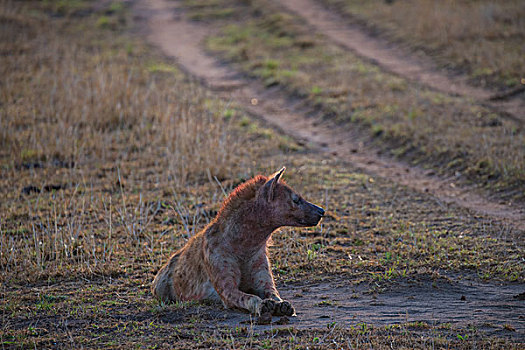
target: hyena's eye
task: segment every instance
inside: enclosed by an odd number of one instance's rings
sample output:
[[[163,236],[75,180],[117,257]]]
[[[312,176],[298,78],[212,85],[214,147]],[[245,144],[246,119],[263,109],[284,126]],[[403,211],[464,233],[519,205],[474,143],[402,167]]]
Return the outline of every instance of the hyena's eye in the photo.
[[[291,197],[293,202],[296,204],[299,204],[300,202],[300,197],[294,193],[293,193]]]

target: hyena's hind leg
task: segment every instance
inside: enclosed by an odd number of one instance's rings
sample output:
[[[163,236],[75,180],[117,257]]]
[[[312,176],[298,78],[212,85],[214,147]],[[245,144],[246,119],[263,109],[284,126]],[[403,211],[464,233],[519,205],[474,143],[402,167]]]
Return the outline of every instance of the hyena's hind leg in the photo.
[[[295,314],[295,310],[289,301],[282,300],[276,288],[267,254],[261,254],[253,260],[252,271],[251,269],[252,276],[253,288],[257,295],[266,300],[270,299],[275,301],[272,314],[276,316],[291,316]]]
[[[177,297],[173,283],[174,283],[173,274],[179,257],[179,253],[175,253],[175,254],[171,256],[167,263],[161,268],[155,277],[151,287],[152,294],[156,296],[162,302],[177,301]]]

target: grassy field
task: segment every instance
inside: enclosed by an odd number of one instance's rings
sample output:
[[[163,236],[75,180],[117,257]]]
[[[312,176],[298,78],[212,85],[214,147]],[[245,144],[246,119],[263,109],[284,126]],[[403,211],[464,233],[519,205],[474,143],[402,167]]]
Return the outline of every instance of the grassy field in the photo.
[[[525,39],[525,5],[520,0],[504,1],[451,1],[411,0],[407,1],[359,0],[324,0],[320,2],[336,9],[346,15],[351,22],[362,25],[375,34],[409,45],[416,50],[421,49],[430,54],[440,65],[469,75],[471,83],[496,89],[501,89],[517,87],[524,76],[525,68],[524,60],[525,50],[522,44]]]
[[[252,324],[225,327],[219,323],[230,315],[218,305],[188,303],[160,304],[150,296],[149,285],[163,261],[215,215],[226,192],[257,173],[268,174],[286,164],[286,181],[309,199],[329,211],[321,226],[307,229],[282,229],[274,238],[271,253],[277,285],[343,278],[348,285],[363,285],[368,293],[381,293],[407,281],[428,278],[439,280],[451,273],[488,282],[521,283],[525,281],[524,250],[512,228],[458,208],[444,206],[436,200],[366,174],[335,158],[321,155],[257,123],[232,104],[219,99],[185,74],[171,61],[140,40],[129,36],[130,16],[126,7],[118,3],[64,2],[1,2],[0,7],[0,197],[0,300],[2,348],[328,348],[457,348],[521,348],[511,325],[497,325],[498,333],[492,337],[475,328],[447,324],[409,323],[381,327],[357,322],[351,327],[322,323],[311,331],[292,327],[260,331]],[[340,108],[336,97],[330,97],[328,82],[306,75],[305,69],[315,63],[311,55],[319,50],[319,39],[278,33],[291,20],[279,15],[272,22],[264,11],[262,18],[243,27],[226,27],[227,37],[210,39],[210,46],[239,50],[246,66],[256,75],[288,86],[324,108]],[[411,88],[401,80],[386,76],[372,67],[358,62],[345,72],[373,77],[359,85],[365,92],[377,78],[394,90],[385,94],[393,98],[401,93],[399,111],[408,106],[403,100]],[[491,118],[483,108],[424,91],[414,98],[418,109],[430,100],[442,108],[475,109],[480,119]],[[351,114],[356,120],[385,117],[376,107],[366,107],[364,98],[356,93],[355,100],[363,105],[362,114]],[[488,145],[513,127],[500,119],[502,124],[486,135]],[[345,70],[344,54],[330,47],[326,59]],[[267,55],[252,61],[251,56],[259,53],[244,36],[253,33]],[[289,50],[297,50],[295,69],[284,60]],[[504,163],[509,144],[505,143],[494,159]],[[514,158],[507,180],[524,165]],[[431,122],[431,117],[418,110],[414,117]],[[387,135],[398,124],[380,124]],[[392,107],[391,118],[405,118]],[[278,46],[284,57],[274,54]],[[303,81],[307,91],[298,87]]]

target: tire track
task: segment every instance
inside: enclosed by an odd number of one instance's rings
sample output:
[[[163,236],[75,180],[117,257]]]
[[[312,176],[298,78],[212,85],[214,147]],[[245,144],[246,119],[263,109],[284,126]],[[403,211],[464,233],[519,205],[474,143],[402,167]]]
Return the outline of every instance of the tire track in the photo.
[[[282,8],[301,17],[314,29],[345,49],[349,50],[381,67],[385,70],[407,79],[427,86],[433,89],[452,95],[457,95],[475,99],[484,106],[500,112],[503,116],[516,122],[522,127],[525,123],[525,104],[518,99],[508,99],[513,96],[523,92],[523,87],[516,89],[514,93],[502,94],[506,98],[498,98],[500,94],[495,94],[489,90],[472,86],[468,84],[465,76],[451,76],[440,70],[432,63],[429,57],[416,56],[399,47],[370,35],[366,33],[356,25],[350,25],[340,16],[328,10],[314,0],[280,0],[279,3]]]

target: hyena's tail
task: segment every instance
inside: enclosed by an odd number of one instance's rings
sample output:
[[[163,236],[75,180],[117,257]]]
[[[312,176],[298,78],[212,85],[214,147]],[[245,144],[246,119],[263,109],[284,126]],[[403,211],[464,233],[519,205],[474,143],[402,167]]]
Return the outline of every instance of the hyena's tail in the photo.
[[[159,271],[155,277],[151,287],[152,294],[160,300],[164,302],[175,301],[177,300],[177,298],[173,284],[173,272],[178,260],[179,254],[175,253],[169,260]]]

